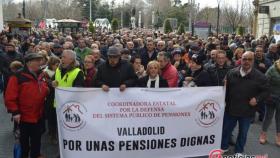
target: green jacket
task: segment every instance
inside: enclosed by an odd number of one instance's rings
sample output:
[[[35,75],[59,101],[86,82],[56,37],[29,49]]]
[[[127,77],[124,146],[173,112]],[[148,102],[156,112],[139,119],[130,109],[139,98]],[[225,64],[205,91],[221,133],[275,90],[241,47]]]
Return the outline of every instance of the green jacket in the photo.
[[[271,94],[274,95],[280,96],[280,70],[277,70],[276,66],[274,63],[267,71],[265,75],[268,77],[269,81]]]
[[[92,54],[92,50],[90,48],[86,47],[83,49],[83,51],[78,47],[77,46],[74,50],[76,53],[78,58],[82,61],[83,61],[86,55]]]

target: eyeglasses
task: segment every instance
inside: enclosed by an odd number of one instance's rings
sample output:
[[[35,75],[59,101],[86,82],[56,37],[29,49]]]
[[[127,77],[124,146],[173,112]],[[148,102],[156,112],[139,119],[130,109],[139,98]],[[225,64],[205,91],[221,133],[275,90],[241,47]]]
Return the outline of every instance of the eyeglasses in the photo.
[[[111,59],[116,59],[120,57],[119,55],[113,56],[109,55],[108,58]]]
[[[253,61],[253,58],[242,58],[243,61]]]

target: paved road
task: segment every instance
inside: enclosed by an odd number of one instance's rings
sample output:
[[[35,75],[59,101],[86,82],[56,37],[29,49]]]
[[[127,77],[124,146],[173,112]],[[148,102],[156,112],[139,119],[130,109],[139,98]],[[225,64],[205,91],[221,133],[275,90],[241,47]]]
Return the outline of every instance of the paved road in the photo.
[[[268,144],[264,145],[260,145],[258,142],[258,137],[260,132],[261,126],[261,122],[257,122],[253,124],[252,125],[249,132],[247,143],[245,151],[246,154],[254,154],[252,155],[261,154],[268,154],[268,158],[280,158],[280,148],[275,146],[275,130],[276,132],[274,121],[273,124],[269,130],[268,135],[268,140],[269,140]],[[1,96],[0,99],[0,151],[0,158],[12,158],[12,149],[14,141],[14,139],[12,133],[12,124],[10,120],[10,115],[7,114],[3,105],[3,101]],[[56,158],[58,151],[57,146],[55,145],[51,145],[50,141],[48,138],[47,134],[43,134],[42,145],[42,152],[46,157],[47,158]],[[234,133],[235,137],[236,135],[236,130]]]

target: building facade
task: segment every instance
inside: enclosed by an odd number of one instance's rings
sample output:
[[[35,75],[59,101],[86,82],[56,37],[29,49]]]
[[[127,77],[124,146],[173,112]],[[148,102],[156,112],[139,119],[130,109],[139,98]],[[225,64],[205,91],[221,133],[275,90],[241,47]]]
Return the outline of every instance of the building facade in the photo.
[[[280,35],[280,0],[256,0],[258,4],[256,6],[258,7],[257,14],[257,23],[256,21],[257,27],[256,36],[259,37],[263,35],[271,36],[274,35]]]

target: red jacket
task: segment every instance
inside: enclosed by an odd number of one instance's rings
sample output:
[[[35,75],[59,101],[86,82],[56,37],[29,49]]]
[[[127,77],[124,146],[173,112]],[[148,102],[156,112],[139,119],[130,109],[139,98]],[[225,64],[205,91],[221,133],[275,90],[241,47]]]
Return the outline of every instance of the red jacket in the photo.
[[[22,115],[21,116],[21,120],[22,122],[33,123],[37,123],[40,118],[42,118],[43,110],[44,106],[44,102],[49,90],[46,82],[40,81],[33,75],[27,70],[25,69],[12,76],[9,80],[6,92],[4,97],[6,108],[7,106],[8,112],[13,113],[13,115],[18,114]]]
[[[179,79],[177,70],[173,65],[169,63],[169,64],[166,65],[165,68],[162,69],[162,77],[166,80],[167,80],[169,87],[177,87],[178,85],[178,79]]]

